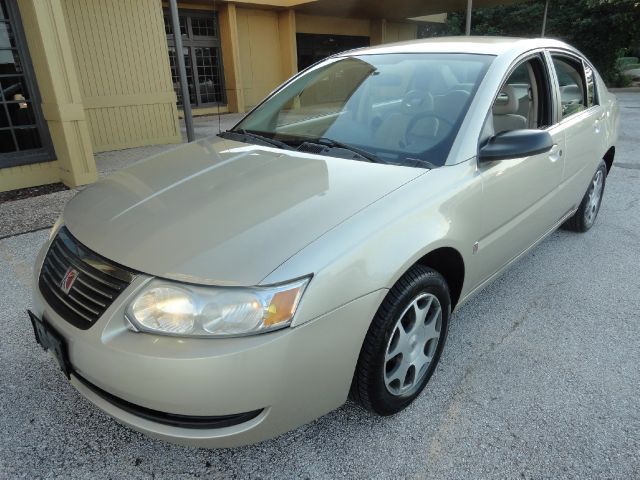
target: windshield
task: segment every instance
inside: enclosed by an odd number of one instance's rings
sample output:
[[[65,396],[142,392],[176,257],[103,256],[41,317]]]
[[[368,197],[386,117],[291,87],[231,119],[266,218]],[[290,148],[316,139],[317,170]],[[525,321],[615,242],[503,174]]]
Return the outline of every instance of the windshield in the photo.
[[[272,140],[299,150],[338,156],[410,166],[426,166],[430,168],[443,165],[473,96],[494,56],[463,54],[376,54],[332,58],[308,69],[256,108],[231,131],[242,134],[248,143],[259,138]],[[357,152],[354,157],[344,156],[345,149]]]

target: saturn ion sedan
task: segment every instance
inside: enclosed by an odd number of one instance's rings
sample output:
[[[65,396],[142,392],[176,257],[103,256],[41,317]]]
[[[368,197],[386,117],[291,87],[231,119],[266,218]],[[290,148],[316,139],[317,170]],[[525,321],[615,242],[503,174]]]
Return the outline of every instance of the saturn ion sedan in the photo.
[[[308,68],[281,86],[230,130],[159,154],[118,172],[82,191],[69,202],[36,260],[33,309],[30,314],[37,342],[52,353],[68,379],[88,400],[120,422],[149,435],[177,443],[208,447],[236,446],[264,440],[315,419],[351,399],[376,415],[394,415],[418,397],[431,377],[443,351],[452,312],[559,226],[582,233],[594,226],[615,152],[619,107],[591,63],[572,47],[554,40],[459,37],[378,46],[335,55]]]

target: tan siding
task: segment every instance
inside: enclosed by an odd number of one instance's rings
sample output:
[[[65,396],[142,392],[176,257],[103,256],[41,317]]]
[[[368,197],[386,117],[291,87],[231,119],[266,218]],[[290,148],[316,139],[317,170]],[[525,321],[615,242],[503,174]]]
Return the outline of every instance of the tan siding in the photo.
[[[18,3],[29,51],[42,101],[41,105],[54,148],[56,161],[47,162],[24,166],[0,169],[0,191],[62,181],[69,186],[75,186],[93,182],[97,177],[88,130],[81,102],[82,97],[70,44],[70,37],[66,24],[64,12],[59,0],[19,0]]]
[[[29,165],[14,167],[0,169],[0,192],[16,189],[45,184],[58,182],[60,179],[59,164],[56,160],[50,162],[40,163]]]
[[[358,19],[337,17],[321,16],[302,14],[296,14],[296,29],[298,33],[321,34],[343,35],[362,36],[370,36],[370,19]]]
[[[78,75],[91,138],[95,151],[102,151],[161,143],[181,142],[168,59],[161,4],[160,0],[63,0],[63,6],[70,35],[73,54],[78,70]]]
[[[237,8],[237,14],[242,86],[246,107],[254,106],[276,87],[281,83],[283,67],[280,49],[278,13],[270,11]]]
[[[388,22],[386,28],[386,34],[385,43],[389,43],[416,39],[417,35],[417,25],[409,23]]]

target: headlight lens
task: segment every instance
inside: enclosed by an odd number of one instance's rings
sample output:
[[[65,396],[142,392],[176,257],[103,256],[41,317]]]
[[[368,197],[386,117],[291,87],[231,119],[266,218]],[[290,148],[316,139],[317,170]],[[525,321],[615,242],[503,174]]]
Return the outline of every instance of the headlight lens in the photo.
[[[310,279],[304,278],[290,283],[267,287],[242,288],[238,287],[214,287],[196,286],[159,280],[152,280],[129,306],[126,315],[132,330],[150,332],[170,335],[204,337],[253,334],[271,330],[289,325],[294,315],[303,293]]]

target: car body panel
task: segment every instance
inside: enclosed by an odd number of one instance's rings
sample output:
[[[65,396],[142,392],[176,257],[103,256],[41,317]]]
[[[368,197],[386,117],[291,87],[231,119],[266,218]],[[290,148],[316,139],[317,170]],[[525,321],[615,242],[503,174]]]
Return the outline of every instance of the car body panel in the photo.
[[[293,325],[299,325],[327,311],[331,304],[341,304],[379,288],[390,288],[406,270],[424,255],[440,247],[454,248],[461,254],[467,266],[468,278],[473,279],[476,266],[473,256],[474,239],[480,229],[481,205],[477,200],[481,197],[482,189],[475,162],[470,161],[453,166],[438,168],[389,194],[384,201],[373,205],[319,238],[286,262],[265,279],[265,283],[279,283],[306,268],[313,268],[314,274],[310,287],[303,298]],[[451,222],[450,218],[457,218],[458,222]],[[468,288],[466,280],[463,292]]]
[[[122,302],[109,308],[104,315],[91,329],[80,331],[62,318],[46,304],[38,290],[33,295],[34,314],[45,319],[66,339],[71,364],[82,377],[103,390],[133,404],[162,412],[189,415],[227,415],[265,409],[257,418],[233,427],[210,429],[181,428],[153,422],[120,409],[88,388],[72,372],[70,381],[82,394],[104,411],[123,423],[152,436],[188,445],[204,447],[229,447],[261,441],[312,420],[340,406],[346,401],[359,351],[351,346],[362,344],[371,319],[387,290],[372,292],[332,311],[301,327],[286,329],[262,335],[228,339],[187,339],[150,334],[135,334],[128,330],[123,322],[123,307],[148,280],[140,276],[123,294]]]
[[[532,244],[531,243],[549,229],[569,210],[556,201],[563,168],[563,162],[560,152],[564,147],[564,131],[555,127],[548,130],[552,137],[555,146],[553,151],[518,159],[480,163],[479,168],[483,182],[482,203],[482,225],[478,240],[478,255],[482,260],[478,279],[486,279]]]
[[[320,235],[386,194],[425,172],[419,169],[351,161],[298,152],[290,152],[210,137],[146,160],[116,173],[81,192],[66,207],[64,214],[66,226],[76,238],[97,253],[132,269],[152,275],[194,283],[224,285],[256,285],[276,267]]]

